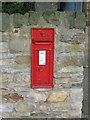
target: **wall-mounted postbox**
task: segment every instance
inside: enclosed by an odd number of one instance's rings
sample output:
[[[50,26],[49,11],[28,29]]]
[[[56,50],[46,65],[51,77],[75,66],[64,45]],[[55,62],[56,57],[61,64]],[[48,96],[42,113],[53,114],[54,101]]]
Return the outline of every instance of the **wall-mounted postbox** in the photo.
[[[31,74],[32,72],[31,79],[32,79],[31,86],[33,88],[52,88],[53,86],[53,73],[54,69],[53,71],[54,63],[54,28],[32,28],[31,33],[32,41],[31,46],[32,44],[31,49],[31,54],[32,52],[31,56],[32,54],[31,59]]]

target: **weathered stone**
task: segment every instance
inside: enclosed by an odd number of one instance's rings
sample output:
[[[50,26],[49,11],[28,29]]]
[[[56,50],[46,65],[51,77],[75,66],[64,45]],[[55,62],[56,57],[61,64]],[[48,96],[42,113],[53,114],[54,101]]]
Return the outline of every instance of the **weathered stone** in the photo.
[[[0,13],[2,10],[2,2],[0,0]]]
[[[13,75],[11,74],[2,74],[2,81],[12,81],[13,79]]]
[[[27,95],[28,99],[29,97],[31,101],[34,102],[45,102],[47,97],[44,93],[42,93],[31,91],[33,92],[31,92]]]
[[[0,52],[8,52],[8,43],[6,42],[0,42]]]
[[[41,113],[31,113],[31,116],[34,117],[38,117],[40,118],[38,119],[43,118],[45,117],[45,119],[48,114],[40,112]]]
[[[76,66],[68,66],[66,67],[62,67],[64,68],[60,69],[60,73],[64,73],[62,72],[67,73],[65,72],[70,73],[79,73],[83,72],[83,66],[80,67]]]
[[[86,21],[85,14],[81,12],[77,12],[76,15],[75,23],[75,27],[79,29],[85,29],[86,25]]]
[[[77,53],[73,52],[69,52],[71,53],[65,53],[59,54],[61,55],[57,57],[57,64],[56,62],[58,69],[61,69],[62,67],[71,66],[69,65],[73,66],[75,65],[76,66],[80,66],[84,65],[85,60],[84,59],[84,52],[75,52]]]
[[[13,40],[10,40],[9,45],[10,50],[11,54],[13,52],[25,52],[29,51],[30,53],[30,41],[25,37],[27,36],[17,36],[13,35],[11,39]]]
[[[8,113],[13,111],[14,105],[11,103],[2,103],[4,104],[0,105],[0,112],[8,112]]]
[[[83,67],[83,61],[86,56],[84,56],[84,51],[86,51],[85,45],[86,47],[88,44],[88,40],[86,40],[85,36],[88,36],[88,30],[86,30],[87,33],[84,32],[83,27],[81,28],[75,29],[76,22],[79,18],[79,14],[78,13],[66,12],[56,12],[52,11],[54,12],[43,12],[45,13],[30,12],[29,17],[27,12],[25,15],[11,15],[9,16],[10,20],[10,31],[6,30],[7,32],[0,33],[1,44],[0,61],[0,89],[2,93],[2,96],[0,92],[0,94],[2,97],[2,101],[5,103],[13,103],[13,108],[15,109],[12,109],[11,113],[7,111],[3,112],[2,116],[20,118],[25,117],[34,118],[41,117],[50,118],[48,117],[64,118],[79,117],[81,114],[83,95],[83,90],[80,90],[82,87],[84,77],[83,72],[84,68]],[[30,49],[31,45],[31,34],[30,32],[32,28],[54,28],[55,30],[55,51],[54,68],[55,66],[54,73],[54,88],[52,89],[32,89],[31,86],[31,66],[30,68],[31,63],[30,59],[31,53]],[[76,19],[74,19],[75,17],[76,14]],[[6,45],[7,47],[4,46]],[[72,114],[70,113],[73,112]]]
[[[20,95],[16,94],[18,93],[14,93],[12,94],[8,94],[3,97],[9,101],[11,100],[12,101],[16,101],[16,102],[20,100],[21,100],[25,99]]]
[[[1,53],[0,54],[0,60],[11,59],[15,56],[14,55],[9,53],[5,53],[7,52],[3,53],[5,52]]]
[[[10,27],[10,18],[8,14],[6,13],[1,13],[0,16],[2,15],[2,17],[0,17],[0,31],[4,31],[2,32],[6,31],[9,31]]]
[[[17,66],[7,67],[9,66],[2,67],[0,68],[0,72],[11,74],[14,73],[23,73],[21,72],[28,73],[26,72],[30,73],[30,67],[25,65],[22,65],[22,66],[18,64]]]
[[[50,103],[49,108],[50,106],[50,111],[52,111],[56,112],[54,111],[58,112],[62,112],[67,111],[65,112],[69,111],[70,107],[71,107],[70,103],[66,102],[60,102],[58,103]]]
[[[68,30],[65,34],[64,32],[64,36],[62,40],[60,41],[67,41],[65,42],[69,41],[67,42],[78,43],[83,43],[85,40],[85,34],[83,30],[75,29],[72,29]]]
[[[28,92],[30,90],[30,84],[28,85],[26,83],[22,82],[22,84],[21,84],[22,86],[18,86],[18,85],[13,86],[13,90],[17,92]],[[26,87],[25,85],[27,85]],[[29,87],[28,87],[29,86]]]
[[[0,43],[2,40],[2,32],[0,32]]]
[[[16,56],[16,60],[15,60],[17,64],[30,64],[30,56]]]
[[[22,72],[23,73],[15,73],[13,76],[14,80],[13,81],[14,83],[19,85],[20,87],[20,83],[22,87],[24,83],[24,85],[30,85],[27,83],[30,83],[30,73],[26,73]]]
[[[75,12],[66,12],[66,16],[65,23],[66,28],[70,28],[70,29],[74,28],[75,24],[75,20],[74,22],[75,16]]]
[[[3,60],[0,60],[0,66],[6,66],[4,65],[9,66],[15,63],[14,60],[15,59],[7,59]]]
[[[24,25],[20,27],[20,35],[23,36],[24,36],[24,35],[30,39],[30,29],[31,31],[30,26],[29,26]]]
[[[69,93],[65,91],[59,91],[61,92],[56,91],[58,92],[53,92],[48,96],[47,101],[48,102],[63,102],[68,98],[69,94]]]
[[[44,12],[43,15],[44,19],[48,22],[47,23],[58,25],[60,24],[59,17],[60,17],[60,13],[58,11],[57,13],[53,12]]]
[[[39,17],[40,17],[40,13],[38,12],[36,12],[30,11],[29,16],[29,24],[32,25],[37,25],[39,20],[40,20]]]
[[[26,13],[23,15],[22,21],[22,25],[28,25],[28,21],[29,15],[30,14]]]
[[[23,23],[22,24],[23,15],[22,15],[18,13],[14,14],[13,15],[13,26],[16,28],[21,27]]]
[[[73,104],[77,104],[79,101],[81,103],[83,99],[83,89],[81,88],[75,88],[73,89],[74,88],[70,89],[70,98]],[[78,108],[78,105],[77,106]]]
[[[3,114],[2,112],[0,117],[2,120],[2,116],[4,118],[9,118],[10,117],[8,112],[4,112]]]
[[[85,45],[83,44],[75,44],[77,43],[73,44],[62,42],[60,42],[57,46],[56,50],[58,54],[61,53],[67,53],[71,52],[72,54],[77,52],[81,52],[84,51]]]
[[[5,42],[9,41],[10,37],[9,33],[4,32],[3,34],[2,32],[2,41]]]
[[[79,119],[81,118],[81,114],[83,114],[81,113],[81,110],[78,110],[76,111],[76,110],[72,111],[69,113],[70,118],[77,118],[78,119],[79,118]],[[78,112],[77,111],[78,111]]]
[[[36,107],[32,104],[25,102],[17,102],[15,105],[15,110],[18,112],[27,112],[25,113],[29,112],[33,112],[35,108]]]
[[[62,78],[58,79],[60,78],[56,79],[55,80],[56,85],[57,84],[61,84],[59,83],[64,84],[65,84],[69,83],[70,79],[71,78],[66,78],[60,79]]]
[[[42,113],[43,112],[48,113],[49,109],[49,106],[45,105],[39,105],[39,107],[38,107]]]
[[[30,115],[30,112],[17,112],[15,111],[11,113],[10,112],[9,117],[6,118],[16,118],[17,120],[17,117],[22,119],[22,118],[26,117],[24,118],[30,117],[31,113]]]

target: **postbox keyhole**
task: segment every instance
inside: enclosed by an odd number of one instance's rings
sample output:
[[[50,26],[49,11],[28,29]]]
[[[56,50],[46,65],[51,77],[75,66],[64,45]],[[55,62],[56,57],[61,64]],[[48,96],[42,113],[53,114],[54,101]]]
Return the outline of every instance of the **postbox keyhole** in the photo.
[[[42,67],[40,67],[39,66],[38,71],[42,71]]]

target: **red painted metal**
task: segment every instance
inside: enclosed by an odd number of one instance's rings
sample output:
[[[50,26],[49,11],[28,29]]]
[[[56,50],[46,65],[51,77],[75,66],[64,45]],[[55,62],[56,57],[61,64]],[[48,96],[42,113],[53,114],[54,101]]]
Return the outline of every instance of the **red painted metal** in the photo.
[[[31,50],[32,54],[31,59],[31,74],[32,72],[31,79],[32,79],[31,83],[31,87],[34,88],[52,88],[53,86],[53,80],[54,64],[54,28],[32,28],[31,33],[32,42],[31,45]]]

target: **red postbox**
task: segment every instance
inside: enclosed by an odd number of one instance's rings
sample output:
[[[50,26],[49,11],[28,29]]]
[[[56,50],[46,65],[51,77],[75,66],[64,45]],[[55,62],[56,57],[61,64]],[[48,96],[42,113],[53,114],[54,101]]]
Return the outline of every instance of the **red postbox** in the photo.
[[[32,28],[31,33],[32,42],[31,45],[32,45],[31,48],[31,79],[32,79],[31,83],[31,87],[34,88],[52,88],[53,86],[53,76],[54,68],[53,70],[54,66],[54,28]]]

